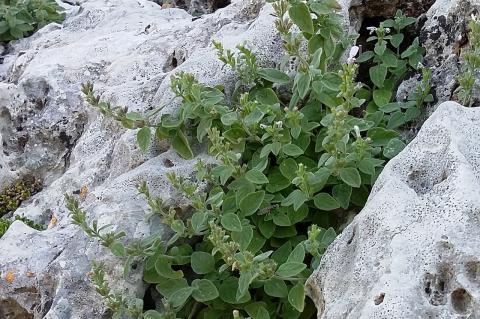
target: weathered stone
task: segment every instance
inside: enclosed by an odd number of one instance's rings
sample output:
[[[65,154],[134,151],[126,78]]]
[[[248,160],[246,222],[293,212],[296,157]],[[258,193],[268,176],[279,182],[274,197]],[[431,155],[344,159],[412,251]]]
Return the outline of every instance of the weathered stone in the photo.
[[[480,143],[476,137],[480,134],[480,110],[467,108],[453,102],[448,102],[439,106],[437,110],[425,123],[417,137],[396,157],[388,163],[378,179],[364,208],[360,213],[328,249],[319,267],[308,281],[308,290],[318,309],[318,318],[324,319],[351,318],[449,318],[480,318],[480,240],[478,236],[480,225]]]
[[[163,9],[155,3],[144,0],[94,0],[71,2],[72,6],[67,5],[67,18],[61,25],[53,24],[47,26],[29,38],[12,42],[1,66],[0,105],[0,187],[29,173],[45,181],[43,191],[26,201],[14,214],[25,216],[45,225],[56,219],[53,227],[43,232],[32,230],[20,222],[14,222],[0,242],[0,318],[12,319],[27,318],[108,318],[101,298],[95,291],[88,277],[92,260],[104,261],[115,290],[129,295],[142,297],[146,287],[141,280],[143,268],[136,265],[126,280],[122,279],[123,264],[95,242],[90,242],[78,228],[72,225],[65,207],[64,193],[78,193],[82,187],[88,189],[87,196],[81,203],[91,219],[98,219],[99,224],[113,224],[112,230],[125,230],[129,238],[140,238],[165,229],[154,219],[147,224],[145,217],[147,210],[145,200],[136,192],[136,185],[146,179],[154,195],[161,195],[168,203],[181,207],[186,203],[175,193],[166,178],[166,172],[173,171],[182,176],[191,176],[196,160],[184,161],[164,142],[155,143],[145,155],[135,145],[135,131],[126,131],[111,119],[106,119],[83,102],[79,84],[88,81],[95,83],[97,92],[113,104],[127,106],[130,110],[145,111],[164,104],[164,112],[174,112],[177,106],[169,89],[170,75],[180,71],[192,72],[202,82],[209,84],[224,84],[231,92],[235,79],[233,73],[219,62],[211,43],[214,38],[230,48],[244,42],[258,54],[260,63],[272,66],[283,53],[273,25],[272,8],[260,0],[234,1],[230,6],[197,19],[180,9]],[[208,162],[212,160],[203,154],[204,146],[194,146],[196,156]]]
[[[113,224],[113,229],[126,231],[129,238],[138,238],[163,229],[155,219],[151,224],[145,222],[146,204],[134,187],[141,181],[147,180],[154,194],[160,194],[172,205],[183,206],[183,199],[175,195],[164,174],[171,171],[187,176],[192,174],[194,161],[185,161],[169,149],[168,142],[155,143],[145,155],[135,145],[135,132],[125,130],[84,103],[79,89],[82,82],[93,81],[102,98],[140,112],[164,105],[164,112],[174,112],[177,105],[169,88],[170,76],[176,72],[184,71],[192,73],[206,85],[224,85],[227,93],[233,91],[235,75],[220,63],[210,43],[214,39],[221,41],[228,49],[244,42],[256,53],[261,64],[268,67],[276,64],[283,54],[281,42],[273,26],[272,8],[261,0],[234,0],[231,5],[212,14],[195,17],[178,8],[164,9],[149,0],[71,0],[62,2],[68,13],[65,23],[48,25],[31,37],[10,43],[0,68],[0,177],[0,187],[30,173],[45,181],[44,189],[21,206],[14,214],[25,216],[45,225],[56,219],[56,225],[43,232],[34,231],[17,220],[0,240],[0,319],[43,318],[51,319],[108,317],[101,300],[94,290],[87,276],[92,260],[105,261],[110,279],[121,278],[122,264],[96,243],[90,243],[77,227],[71,225],[62,194],[77,192],[85,186],[88,192],[82,204],[91,219],[98,219],[100,224]],[[442,24],[438,40],[444,47],[442,63],[434,66],[435,93],[439,101],[450,99],[455,86],[455,75],[458,71],[456,50],[458,34],[466,34],[463,26],[450,29]],[[432,41],[436,36],[436,20],[455,21],[463,25],[472,8],[457,1],[438,0],[417,26],[422,42],[427,44],[427,63],[432,64],[440,46]],[[372,1],[354,15],[350,9],[352,28],[358,30],[365,18],[383,17],[394,12],[395,5],[413,5],[412,13],[424,10],[430,1]],[[452,310],[469,313],[470,296],[478,301],[478,293],[462,282],[462,286],[452,284],[451,297],[440,296],[434,283],[430,285],[432,303],[447,304],[434,309],[446,309],[453,299]],[[113,287],[118,291],[141,297],[146,289],[141,280],[142,268],[137,266],[125,280],[114,282]],[[359,298],[369,291],[358,282],[329,273],[333,278],[328,287],[341,286]],[[465,261],[465,276],[474,282],[478,276],[478,260],[471,258]],[[201,10],[214,11],[227,2],[192,0],[192,8],[203,6]],[[380,306],[391,299],[391,290],[372,291],[372,303]],[[453,278],[460,283],[460,277],[450,276],[440,264],[437,273],[433,265],[427,278]],[[350,7],[360,7],[360,1],[341,0],[347,18]],[[210,160],[203,152],[203,145],[195,145],[195,152],[206,161]],[[454,111],[465,120],[471,117],[469,111]],[[348,299],[339,290],[337,302]],[[350,226],[341,238],[352,234]],[[374,248],[382,243],[382,236],[377,243],[371,243]],[[350,263],[343,262],[345,267],[355,267]],[[370,223],[379,223],[371,216]],[[448,262],[454,258],[448,256],[444,258]],[[368,228],[373,234],[376,228]]]

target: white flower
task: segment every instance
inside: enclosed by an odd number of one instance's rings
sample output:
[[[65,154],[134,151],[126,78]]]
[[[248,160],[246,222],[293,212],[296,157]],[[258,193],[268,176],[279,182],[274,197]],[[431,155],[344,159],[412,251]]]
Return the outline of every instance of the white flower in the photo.
[[[360,130],[358,126],[356,125],[355,124],[354,129],[355,133],[357,137],[358,138],[360,138],[361,137],[360,132]]]
[[[477,17],[473,12],[471,15],[471,19],[476,22],[477,21]]]
[[[348,60],[347,58],[347,62],[348,64],[352,64],[354,63],[356,59],[355,58],[357,55],[359,51],[359,47],[357,46],[353,46],[350,50]]]
[[[277,121],[276,123],[275,121],[275,126],[276,124],[277,128],[281,129],[283,126],[283,122],[281,121]]]
[[[425,67],[420,61],[417,65],[418,70],[419,69],[423,69]]]
[[[375,31],[376,33],[377,28],[372,26],[370,27],[365,28],[369,31],[370,31],[370,35],[374,33]]]
[[[388,28],[385,28],[386,35],[387,33],[388,35],[391,31],[391,29],[387,27]]]
[[[260,128],[262,129],[266,129],[267,127],[268,126],[264,124],[260,124]]]

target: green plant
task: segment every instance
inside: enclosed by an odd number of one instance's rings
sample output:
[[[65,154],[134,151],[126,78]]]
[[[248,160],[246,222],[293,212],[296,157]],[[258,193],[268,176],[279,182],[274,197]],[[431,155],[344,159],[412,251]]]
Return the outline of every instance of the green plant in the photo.
[[[474,15],[472,15],[472,19],[469,23],[469,28],[470,30],[468,35],[469,43],[469,48],[461,55],[461,71],[457,79],[459,83],[459,87],[457,91],[457,95],[461,103],[466,106],[469,107],[473,105],[472,96],[474,88],[477,87],[476,82],[477,71],[480,67],[480,20]]]
[[[282,37],[287,58],[297,60],[298,66],[292,78],[280,69],[261,67],[252,52],[244,45],[237,47],[238,51],[226,50],[220,43],[214,42],[220,60],[237,72],[239,78],[233,95],[229,100],[220,87],[206,87],[189,74],[181,73],[172,76],[171,88],[182,103],[176,114],[163,114],[159,122],[154,121],[155,110],[144,115],[111,105],[95,95],[92,83],[81,87],[87,101],[128,128],[138,129],[137,138],[141,150],[147,149],[153,136],[169,139],[173,148],[183,157],[189,159],[195,157],[190,144],[193,139],[202,144],[207,137],[209,153],[217,159],[218,165],[207,165],[199,160],[195,180],[169,172],[168,178],[172,185],[191,205],[191,214],[186,218],[164,200],[151,195],[146,183],[139,184],[139,190],[146,198],[152,213],[172,229],[174,235],[165,243],[156,235],[132,244],[123,243],[124,233],[109,232],[94,221],[90,224],[75,198],[67,196],[67,206],[75,223],[118,256],[126,260],[126,270],[133,257],[143,257],[145,261],[144,281],[153,285],[165,299],[165,312],[135,313],[135,318],[311,318],[315,311],[312,303],[305,300],[304,282],[318,264],[326,248],[336,237],[335,228],[345,213],[358,211],[364,204],[371,187],[386,161],[400,152],[406,144],[396,129],[420,115],[422,104],[431,100],[428,69],[422,67],[423,81],[406,101],[392,102],[393,93],[404,76],[418,67],[423,52],[417,39],[406,45],[400,31],[415,21],[400,13],[373,30],[376,49],[356,57],[360,48],[352,45],[356,36],[344,36],[337,2],[330,0],[308,2],[280,0],[272,2],[277,16],[276,27]],[[111,294],[102,277],[94,281],[117,318],[127,309],[128,299]],[[369,83],[357,83],[358,61],[371,63]],[[351,46],[346,63],[341,63],[341,56]],[[198,187],[200,183],[209,185],[205,190]],[[293,31],[293,24],[299,28],[299,34]]]
[[[0,194],[0,217],[4,215],[9,212],[14,211],[19,207],[22,202],[39,191],[41,189],[42,185],[40,181],[33,178],[28,177],[26,178],[15,182],[11,185],[6,187]]]
[[[51,22],[61,22],[64,18],[63,9],[53,0],[0,0],[0,41],[7,41],[19,39],[31,35],[37,30]]]
[[[15,220],[17,220],[21,221],[27,225],[28,226],[32,228],[40,231],[45,230],[45,227],[23,216],[17,216],[19,215],[15,216]],[[0,218],[0,237],[2,237],[8,229],[13,222],[8,219],[4,218]]]
[[[7,219],[1,218],[0,219],[0,238],[4,235],[12,223],[12,222]]]

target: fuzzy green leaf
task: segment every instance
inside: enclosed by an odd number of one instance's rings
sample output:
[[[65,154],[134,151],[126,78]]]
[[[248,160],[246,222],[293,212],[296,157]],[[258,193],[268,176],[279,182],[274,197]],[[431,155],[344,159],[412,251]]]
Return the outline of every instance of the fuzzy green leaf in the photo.
[[[314,32],[314,28],[313,23],[311,16],[310,11],[306,4],[302,2],[296,2],[289,10],[289,16],[294,23],[304,32],[311,34],[315,33]]]
[[[232,213],[224,214],[221,218],[221,223],[224,228],[230,231],[235,231],[237,232],[242,231],[242,225],[240,220],[236,214]]]
[[[249,216],[255,213],[260,207],[263,202],[265,196],[265,192],[263,191],[258,191],[249,194],[246,196],[241,200],[239,205],[240,209],[245,216]]]
[[[391,130],[389,130],[379,127],[372,129],[368,131],[367,136],[371,138],[372,140],[372,146],[376,147],[377,146],[386,146],[389,142],[392,139],[398,136],[399,134],[398,132]]]
[[[283,280],[272,278],[265,283],[264,288],[265,293],[270,296],[274,297],[283,298],[287,297],[288,293],[288,289],[287,286]]]
[[[304,309],[305,301],[305,293],[304,286],[299,283],[294,286],[291,289],[288,295],[288,300],[289,302],[295,309],[301,313]]]
[[[186,287],[180,289],[176,291],[170,296],[169,301],[174,308],[177,308],[183,305],[188,299],[191,295],[194,290],[194,288],[190,287]]]
[[[258,71],[258,75],[264,79],[273,83],[286,84],[290,82],[290,79],[288,75],[279,70],[271,68],[263,68],[259,70]]]
[[[212,272],[215,268],[214,269],[215,262],[214,257],[210,254],[205,252],[197,251],[192,253],[191,258],[191,265],[194,272],[198,274],[206,274]]]
[[[382,89],[380,90],[375,90],[373,93],[373,97],[375,102],[377,106],[381,107],[389,103],[391,99],[392,95],[392,91],[391,91],[387,89]]]
[[[139,146],[140,149],[144,152],[145,152],[150,144],[151,140],[151,136],[152,136],[150,127],[142,127],[137,133],[137,142]]]
[[[164,319],[164,315],[163,315],[157,311],[153,310],[147,310],[143,315],[143,319]]]
[[[238,283],[238,289],[236,294],[236,298],[238,302],[244,295],[245,295],[248,290],[248,289],[254,278],[253,274],[249,271],[245,271],[247,272],[241,272],[240,275]]]
[[[300,242],[290,254],[287,260],[287,264],[288,263],[296,262],[301,263],[304,261],[305,257],[305,251],[304,244]]]
[[[361,183],[361,178],[359,173],[357,169],[355,168],[350,167],[348,168],[344,168],[340,170],[340,176],[341,180],[345,182],[346,184],[356,188],[360,187]]]
[[[293,205],[294,206],[294,210],[297,211],[300,207],[302,205],[308,200],[308,197],[302,191],[297,189],[291,192],[288,197],[283,200],[281,204],[283,206],[289,206]]]
[[[173,293],[178,290],[188,287],[188,283],[186,279],[185,278],[175,279],[163,278],[156,286],[156,290],[163,296],[167,298],[170,298]]]
[[[264,303],[260,302],[255,302],[257,303],[252,303],[246,306],[245,309],[250,317],[252,318],[250,319],[270,319],[269,313],[263,305],[265,305]]]
[[[336,209],[340,207],[339,203],[336,201],[334,197],[327,193],[320,193],[314,196],[314,203],[316,207],[322,210],[329,211]]]
[[[406,145],[404,142],[397,138],[390,140],[388,144],[385,147],[383,151],[383,155],[387,158],[392,158],[398,154],[404,149]]]
[[[276,272],[276,275],[283,277],[292,277],[302,272],[306,267],[306,265],[302,263],[298,262],[288,262],[279,266],[279,267]]]
[[[180,269],[175,271],[170,267],[172,266],[170,261],[164,256],[159,256],[156,261],[155,264],[155,269],[158,274],[166,278],[174,279],[178,279],[183,277],[183,273]]]
[[[219,293],[216,287],[213,283],[213,282],[207,279],[195,279],[192,283],[192,288],[194,289],[192,293],[192,297],[199,302],[204,302],[216,299],[219,295]]]
[[[352,191],[352,187],[348,185],[344,184],[338,184],[340,185],[335,185],[332,189],[332,194],[335,199],[343,209],[348,209],[350,203],[350,199]]]
[[[371,80],[375,85],[376,86],[380,88],[383,88],[385,80],[387,73],[387,68],[382,65],[378,65],[373,67],[369,70]]]
[[[253,238],[253,231],[251,226],[246,225],[242,225],[242,231],[238,232],[232,232],[231,235],[233,240],[239,244],[242,249],[247,249],[251,242]]]
[[[171,144],[174,150],[182,157],[186,159],[190,159],[194,156],[187,138],[185,134],[182,130],[179,130],[172,140]]]
[[[282,150],[286,155],[294,157],[297,157],[303,154],[304,152],[300,147],[294,144],[287,144],[282,147]]]
[[[260,171],[255,169],[252,169],[245,174],[245,178],[251,182],[255,184],[265,184],[269,182],[268,178]]]

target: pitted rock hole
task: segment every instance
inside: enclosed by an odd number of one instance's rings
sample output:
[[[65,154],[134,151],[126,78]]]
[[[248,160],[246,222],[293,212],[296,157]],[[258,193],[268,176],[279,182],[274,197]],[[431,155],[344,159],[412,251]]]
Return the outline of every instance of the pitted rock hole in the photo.
[[[179,66],[185,61],[185,57],[178,51],[173,51],[173,52],[168,59],[165,64],[163,68],[164,73],[165,72],[169,72],[175,69]]]
[[[379,304],[383,303],[385,295],[385,293],[383,293],[379,294],[379,295],[375,297],[374,301],[375,305],[381,305]]]
[[[18,304],[14,299],[9,298],[7,299],[0,300],[0,318],[3,319],[32,319],[34,318],[33,314],[30,313],[25,309]]]
[[[438,273],[436,274],[427,273],[424,277],[424,282],[423,284],[424,288],[424,292],[430,304],[436,306],[444,305],[448,302],[446,297],[448,285],[453,275],[453,272],[448,265],[444,265],[439,267]]]
[[[412,169],[407,177],[407,183],[416,193],[420,195],[424,195],[430,192],[435,185],[440,183],[444,181],[448,178],[449,174],[447,170],[443,170],[439,172],[435,170],[434,174],[439,174],[436,176],[432,176],[430,171],[425,170],[421,169]]]
[[[467,278],[472,282],[480,284],[480,261],[470,261],[465,264]]]
[[[473,299],[471,295],[464,289],[463,288],[459,288],[452,292],[451,297],[451,301],[453,309],[457,312],[462,314],[466,314],[470,312],[472,310],[473,304]]]

